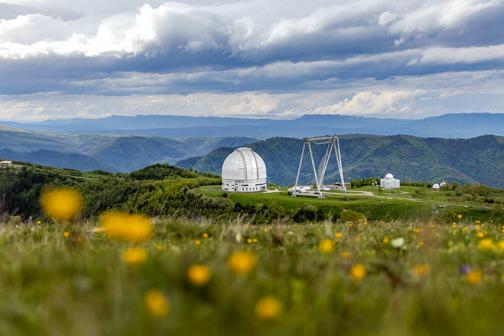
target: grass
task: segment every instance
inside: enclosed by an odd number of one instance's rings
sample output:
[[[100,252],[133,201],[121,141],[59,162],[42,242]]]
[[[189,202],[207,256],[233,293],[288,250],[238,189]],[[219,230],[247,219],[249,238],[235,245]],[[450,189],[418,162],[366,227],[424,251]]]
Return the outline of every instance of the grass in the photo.
[[[475,202],[457,202],[449,200],[444,193],[433,191],[429,188],[405,186],[399,190],[385,191],[380,191],[371,187],[358,188],[348,193],[338,192],[326,193],[326,198],[320,199],[309,197],[292,197],[287,194],[287,190],[282,188],[280,193],[228,193],[228,197],[234,202],[244,205],[265,205],[279,207],[292,214],[300,208],[307,205],[311,205],[315,207],[324,207],[339,211],[343,209],[350,209],[358,211],[366,215],[369,220],[425,220],[450,222],[454,220],[458,214],[462,213],[468,221],[472,221],[477,219],[491,221],[498,223],[504,223],[504,209],[498,205],[491,205]],[[223,193],[220,186],[205,186],[197,189],[205,195],[212,197],[222,197]],[[373,192],[374,196],[367,196],[361,192]],[[415,192],[420,189],[419,193]]]
[[[68,225],[49,223],[1,224],[0,236],[0,335],[98,335],[180,334],[185,335],[334,335],[498,335],[504,330],[502,315],[504,308],[504,268],[503,227],[488,223],[476,224],[464,218],[457,224],[442,225],[424,221],[371,222],[365,225],[351,223],[255,226],[234,222],[223,225],[169,218],[155,220],[154,233],[149,240],[134,246],[147,250],[148,258],[134,266],[122,262],[121,253],[133,245],[108,240],[103,233],[94,232],[95,222]],[[236,275],[229,269],[228,260],[233,251],[249,251],[258,258],[257,265],[244,275]],[[151,289],[159,290],[168,299],[169,313],[165,316],[153,316],[144,301],[145,295]],[[263,296],[273,296],[283,309],[270,320],[263,320],[256,314],[256,304]],[[193,264],[204,264],[210,271],[210,280],[199,288],[187,280],[186,272]],[[367,273],[360,281],[352,277],[350,271],[357,263],[363,265]],[[481,279],[468,284],[465,272],[481,271]],[[319,243],[328,238],[334,248],[323,254],[319,249]],[[492,239],[489,249],[480,248],[482,239]],[[397,247],[391,245],[395,238],[404,238],[404,245]],[[291,202],[308,201],[300,198]]]

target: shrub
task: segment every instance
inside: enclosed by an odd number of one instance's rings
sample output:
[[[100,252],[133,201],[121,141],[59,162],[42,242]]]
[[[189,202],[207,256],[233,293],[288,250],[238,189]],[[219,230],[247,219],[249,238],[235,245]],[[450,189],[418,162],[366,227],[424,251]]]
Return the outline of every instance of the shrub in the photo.
[[[306,205],[298,210],[295,214],[293,218],[294,221],[298,223],[304,222],[313,221],[317,218],[318,210],[314,206],[310,205]]]
[[[363,224],[367,224],[367,219],[365,215],[359,212],[352,210],[346,209],[341,212],[339,220],[344,223]]]

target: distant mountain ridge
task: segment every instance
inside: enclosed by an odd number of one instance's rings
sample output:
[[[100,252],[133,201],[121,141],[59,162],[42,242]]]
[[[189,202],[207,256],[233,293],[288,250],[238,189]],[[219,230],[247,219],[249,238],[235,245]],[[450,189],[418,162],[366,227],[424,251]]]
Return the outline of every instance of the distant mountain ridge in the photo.
[[[85,171],[96,170],[104,170],[114,172],[128,172],[161,162],[174,163],[182,159],[196,155],[203,155],[214,149],[225,146],[239,146],[256,140],[252,138],[242,137],[206,138],[190,138],[181,140],[152,137],[131,137],[88,135],[74,135],[47,133],[9,129],[0,130],[0,159],[5,159],[29,162],[61,168],[71,168]]]
[[[384,176],[388,171],[404,181],[443,181],[469,183],[479,183],[504,189],[504,137],[490,135],[467,139],[422,138],[403,135],[387,136],[350,135],[340,137],[343,162],[346,180],[361,178]],[[294,182],[303,141],[299,139],[277,137],[249,144],[266,162],[269,180],[280,185],[288,185]],[[176,164],[183,168],[191,168],[199,171],[219,174],[223,162],[227,155],[232,152],[233,148],[219,148],[204,156],[186,159]],[[311,170],[307,157],[302,170],[302,183],[311,183]],[[318,163],[323,154],[323,146],[314,146],[314,156]],[[336,180],[335,168],[329,168],[327,182],[331,179]],[[331,160],[331,166],[335,167],[335,163]]]
[[[413,120],[337,115],[315,115],[307,114],[295,119],[285,120],[260,118],[262,119],[223,117],[203,117],[148,115],[130,116],[115,116],[99,119],[83,119],[53,120],[31,123],[0,122],[0,125],[43,132],[58,132],[80,134],[95,134],[133,136],[167,137],[172,138],[207,137],[233,137],[240,136],[264,139],[277,136],[298,138],[323,134],[360,134],[393,135],[402,134],[426,137],[459,138],[469,138],[485,135],[499,135],[504,136],[504,113],[454,113],[439,116]]]

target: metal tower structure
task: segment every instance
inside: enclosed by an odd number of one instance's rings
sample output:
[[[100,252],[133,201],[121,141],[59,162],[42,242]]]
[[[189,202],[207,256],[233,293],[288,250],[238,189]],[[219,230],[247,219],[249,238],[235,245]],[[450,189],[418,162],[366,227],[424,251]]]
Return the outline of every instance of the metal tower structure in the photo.
[[[304,141],[300,159],[297,173],[293,196],[298,195],[298,184],[302,165],[306,146],[308,150],[317,190],[314,192],[319,198],[323,197],[321,189],[322,189],[326,171],[332,154],[334,152],[339,173],[342,188],[346,192],[346,186],[345,186],[342,162],[339,140],[338,136],[321,136],[317,137],[312,137],[304,138]],[[326,150],[317,170],[313,154],[312,145],[327,145]]]

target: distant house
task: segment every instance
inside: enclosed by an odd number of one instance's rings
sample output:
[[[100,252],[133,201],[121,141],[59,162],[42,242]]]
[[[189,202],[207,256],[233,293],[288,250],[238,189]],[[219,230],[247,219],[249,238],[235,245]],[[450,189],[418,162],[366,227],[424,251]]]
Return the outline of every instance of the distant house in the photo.
[[[399,179],[395,179],[393,175],[391,173],[387,173],[384,178],[380,179],[380,187],[384,189],[395,189],[400,188],[400,181]]]
[[[0,161],[0,168],[7,168],[12,167],[13,163],[12,165],[12,161]]]

